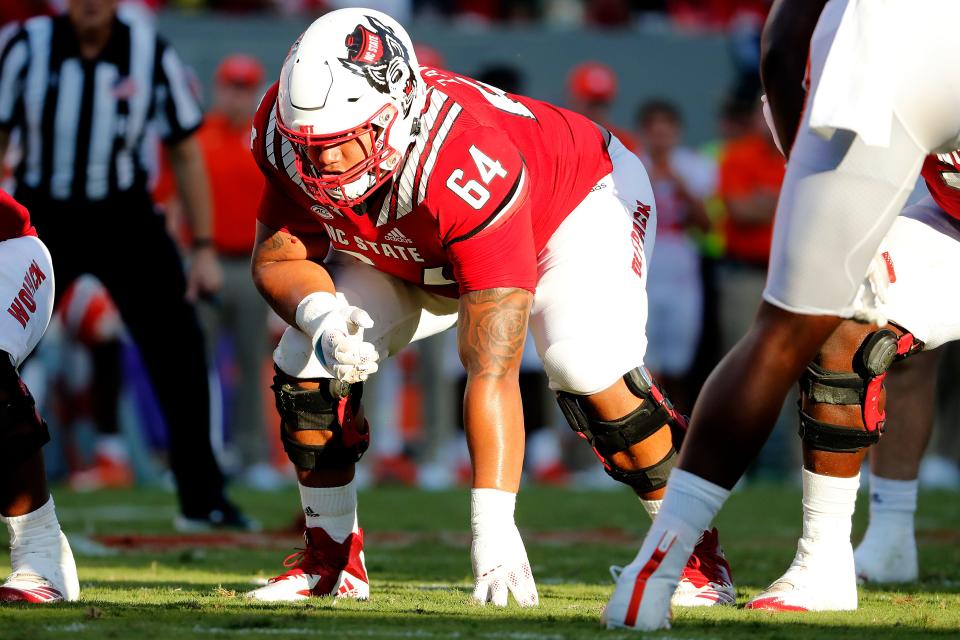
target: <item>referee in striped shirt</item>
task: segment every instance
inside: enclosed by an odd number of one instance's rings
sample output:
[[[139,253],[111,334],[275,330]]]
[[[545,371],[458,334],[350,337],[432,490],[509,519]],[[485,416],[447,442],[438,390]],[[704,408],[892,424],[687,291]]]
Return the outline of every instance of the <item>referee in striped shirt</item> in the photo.
[[[193,135],[203,118],[176,52],[143,19],[127,20],[118,14],[117,0],[67,0],[67,14],[54,17],[40,17],[7,27],[0,35],[0,157],[4,157],[12,133],[17,132],[21,154],[14,168],[15,197],[30,209],[35,227],[52,254],[57,273],[57,291],[62,293],[79,274],[92,273],[106,285],[140,350],[169,427],[171,467],[176,478],[181,513],[177,520],[182,530],[212,526],[250,527],[250,522],[224,496],[224,480],[211,449],[207,371],[203,338],[191,301],[218,289],[222,276],[211,242],[211,205],[202,157]],[[145,161],[151,126],[165,143],[195,239],[187,275],[161,216],[155,214],[148,189]]]

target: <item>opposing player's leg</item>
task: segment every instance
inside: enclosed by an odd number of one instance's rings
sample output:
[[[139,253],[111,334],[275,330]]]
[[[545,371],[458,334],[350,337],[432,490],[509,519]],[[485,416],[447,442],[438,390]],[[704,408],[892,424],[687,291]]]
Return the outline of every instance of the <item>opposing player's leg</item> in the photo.
[[[803,441],[803,532],[794,561],[785,574],[747,604],[748,608],[784,611],[852,610],[858,607],[853,551],[850,541],[851,521],[859,485],[859,471],[868,448],[879,441],[885,425],[885,392],[883,384],[887,371],[894,361],[918,351],[923,345],[910,334],[893,324],[883,328],[845,320],[826,342],[801,379],[800,431]]]
[[[530,325],[548,376],[564,414],[573,430],[590,444],[608,475],[634,489],[651,518],[657,514],[669,473],[674,466],[686,424],[643,366],[647,343],[645,332],[647,305],[645,288],[649,253],[653,246],[656,218],[652,194],[641,163],[615,140],[610,148],[615,170],[578,206],[554,234],[541,257],[541,272]],[[702,606],[733,603],[735,596],[728,568],[714,532],[704,533],[697,555],[687,566],[682,587],[674,594],[677,605]],[[586,254],[582,246],[603,246],[604,252]]]
[[[688,432],[680,459],[682,465],[691,444],[699,441],[703,449],[695,459],[706,469],[730,482],[725,486],[706,479],[708,471],[689,472],[679,468],[672,472],[660,512],[636,558],[624,569],[607,606],[604,619],[608,627],[650,629],[668,626],[671,596],[701,536],[729,494],[729,489],[759,450],[776,420],[792,378],[799,377],[805,359],[816,354],[818,344],[832,327],[825,318],[813,318],[814,323],[794,322],[792,315],[763,302],[753,327],[710,376],[694,411],[693,421],[701,413],[716,412],[717,419],[704,429],[699,438],[692,438],[695,432]],[[726,455],[739,471],[731,472],[720,462]],[[738,443],[741,449],[733,449],[730,441]]]
[[[306,526],[304,551],[288,556],[283,565],[289,569],[269,581],[267,585],[249,592],[248,596],[263,601],[296,601],[319,595],[360,599],[369,598],[369,584],[363,556],[363,530],[358,526],[355,465],[369,446],[370,430],[362,409],[363,383],[348,384],[337,381],[317,357],[310,338],[297,328],[289,327],[273,355],[277,371],[273,387],[281,420],[281,441],[296,470]],[[364,340],[373,344],[383,360],[414,340],[440,332],[456,323],[456,301],[436,297],[350,258],[338,258],[328,266],[338,290],[350,304],[367,311],[374,325],[365,331]]]
[[[940,350],[920,353],[894,366],[886,381],[888,422],[884,438],[869,451],[870,520],[865,536],[854,551],[857,579],[865,582],[894,583],[914,581],[918,576],[917,546],[914,529],[914,515],[916,511],[919,466],[932,432],[935,403],[934,399]]]
[[[10,539],[12,572],[0,587],[0,601],[11,602],[50,603],[75,600],[80,596],[76,568],[68,542],[61,530],[47,485],[41,448],[49,439],[46,425],[38,413],[32,396],[20,377],[17,368],[36,345],[44,333],[52,312],[54,293],[54,277],[49,253],[36,237],[24,237],[0,242],[0,300],[11,309],[0,318],[0,520],[6,524]]]
[[[34,409],[18,391],[16,397],[5,382],[0,382],[0,414],[0,443],[4,444],[3,470],[0,474],[0,520],[6,525],[10,541],[11,573],[0,586],[0,602],[50,603],[77,600],[80,592],[75,562],[67,539],[61,530],[52,498],[47,487],[43,459],[40,447],[47,440],[46,425],[30,416],[14,414]],[[6,361],[7,355],[0,351],[0,358]]]
[[[850,522],[859,481],[859,470],[865,450],[879,439],[880,430],[870,424],[884,425],[883,367],[918,350],[920,344],[932,348],[960,337],[960,304],[943,295],[937,284],[950,278],[960,267],[960,225],[928,198],[906,209],[894,224],[879,248],[876,263],[883,266],[872,271],[873,287],[885,291],[879,311],[897,322],[884,328],[847,322],[830,338],[800,384],[804,398],[801,417],[804,440],[804,526],[796,558],[787,573],[748,605],[754,608],[804,610],[856,609],[855,556],[849,544]],[[902,581],[916,578],[917,569],[912,517],[916,506],[916,475],[932,422],[936,354],[925,353],[910,357],[892,371],[890,392],[891,433],[872,451],[889,476],[871,476],[871,529],[858,555],[858,571],[879,580]]]
[[[957,15],[953,3],[938,2],[934,11],[919,13],[903,5],[890,16],[865,4],[846,14],[841,4],[828,5],[810,42],[810,107],[797,134],[778,205],[765,300],[750,331],[713,371],[699,397],[678,469],[672,474],[661,511],[634,562],[625,570],[606,610],[607,625],[648,630],[669,626],[669,597],[701,530],[707,527],[768,435],[786,393],[844,317],[875,318],[879,292],[864,287],[864,278],[880,244],[913,186],[927,152],[954,142],[960,125],[954,97],[955,79],[944,83],[928,61],[940,58],[948,40],[941,24]],[[815,128],[809,114],[821,105],[820,82],[826,68],[831,70],[825,102],[836,105],[835,92],[852,85],[878,99],[876,105],[854,114],[863,121],[862,129],[856,118],[835,122],[828,118]],[[890,56],[875,61],[869,56],[888,51],[881,43],[887,41],[891,23],[907,28],[911,44],[891,69],[882,68]],[[851,21],[850,29],[840,29],[841,19]],[[896,93],[883,93],[889,86],[898,86]],[[829,52],[831,65],[824,65]]]

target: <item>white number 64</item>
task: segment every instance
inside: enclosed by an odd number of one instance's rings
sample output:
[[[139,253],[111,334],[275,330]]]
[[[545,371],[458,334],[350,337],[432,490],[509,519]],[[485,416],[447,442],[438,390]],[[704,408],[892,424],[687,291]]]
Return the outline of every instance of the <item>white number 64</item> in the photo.
[[[496,177],[507,177],[507,172],[499,161],[493,160],[472,144],[469,152],[479,172],[483,184],[473,179],[461,182],[465,175],[462,169],[455,169],[447,179],[446,186],[469,205],[473,208],[478,210],[482,208],[490,198],[490,192],[484,185],[489,184]]]

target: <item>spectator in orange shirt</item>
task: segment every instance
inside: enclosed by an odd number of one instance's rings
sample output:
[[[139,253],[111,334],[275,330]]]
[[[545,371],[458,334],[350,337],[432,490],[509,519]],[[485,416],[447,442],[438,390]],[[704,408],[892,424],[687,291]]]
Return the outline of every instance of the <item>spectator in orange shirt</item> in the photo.
[[[236,369],[231,405],[227,409],[228,427],[242,470],[241,480],[263,489],[277,485],[279,477],[269,462],[269,447],[264,447],[264,415],[260,379],[263,363],[269,352],[267,333],[267,306],[254,287],[250,275],[250,260],[255,230],[256,208],[263,185],[263,178],[249,150],[252,119],[262,92],[263,68],[256,59],[243,55],[230,55],[221,62],[215,76],[214,107],[197,135],[207,167],[213,202],[213,244],[220,257],[224,275],[224,284],[213,304],[205,306],[202,315],[211,348],[215,348],[224,331],[232,335]]]
[[[580,64],[573,68],[568,77],[567,86],[569,97],[569,107],[604,127],[619,139],[631,152],[638,153],[639,146],[635,138],[627,131],[613,125],[609,117],[609,109],[617,95],[618,81],[616,74],[608,65],[599,62],[589,61]]]

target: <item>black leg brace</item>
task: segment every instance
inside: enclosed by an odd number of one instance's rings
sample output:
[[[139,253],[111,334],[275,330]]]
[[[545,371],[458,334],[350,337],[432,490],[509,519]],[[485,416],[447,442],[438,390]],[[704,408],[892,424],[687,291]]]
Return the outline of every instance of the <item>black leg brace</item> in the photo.
[[[853,356],[852,373],[828,370],[814,363],[809,364],[800,382],[801,399],[799,405],[799,434],[807,446],[815,450],[842,453],[854,453],[879,441],[885,427],[885,411],[880,411],[879,400],[887,370],[895,362],[921,350],[924,344],[905,331],[900,335],[889,329],[880,329],[867,337]],[[817,403],[836,405],[860,405],[865,431],[852,426],[836,425],[814,419],[803,410],[803,399]]]
[[[628,415],[616,420],[604,421],[589,418],[580,403],[579,396],[563,392],[557,394],[561,410],[573,430],[581,437],[588,441],[609,476],[633,488],[639,494],[652,492],[665,486],[670,472],[675,465],[677,452],[686,429],[686,420],[674,410],[673,406],[653,380],[646,368],[635,368],[623,376],[629,390],[644,402]],[[622,470],[613,463],[612,456],[627,449],[651,436],[664,425],[669,425],[673,441],[670,451],[659,462],[643,469],[632,471]]]
[[[355,463],[360,459],[369,446],[369,426],[362,415],[361,404],[363,383],[349,384],[334,380],[320,379],[318,389],[303,389],[296,385],[296,381],[288,377],[277,369],[272,387],[275,394],[276,406],[281,418],[281,429],[280,436],[289,459],[299,468],[310,470],[344,467]],[[293,437],[294,431],[331,431],[335,435],[323,445],[302,444]]]

